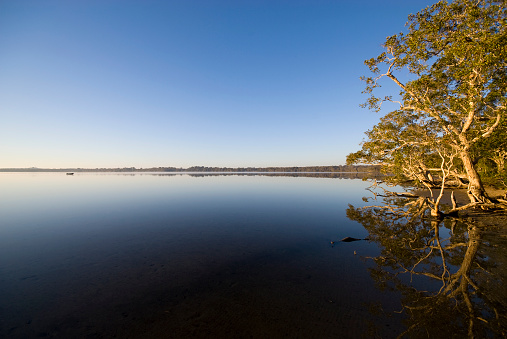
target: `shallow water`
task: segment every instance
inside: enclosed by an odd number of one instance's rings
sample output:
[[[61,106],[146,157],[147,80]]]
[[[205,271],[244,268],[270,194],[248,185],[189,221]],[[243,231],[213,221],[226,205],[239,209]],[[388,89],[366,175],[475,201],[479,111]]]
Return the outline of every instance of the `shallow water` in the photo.
[[[0,179],[0,337],[21,338],[137,338],[232,337],[236,338],[295,337],[337,337],[346,338],[391,337],[403,332],[403,315],[393,312],[402,308],[399,291],[380,290],[370,275],[371,261],[364,258],[379,256],[380,248],[371,241],[339,242],[344,237],[366,238],[369,234],[362,225],[346,217],[347,205],[362,206],[368,183],[360,180],[323,178],[252,176],[205,176],[144,174],[78,173],[70,177],[62,173],[1,173]]]

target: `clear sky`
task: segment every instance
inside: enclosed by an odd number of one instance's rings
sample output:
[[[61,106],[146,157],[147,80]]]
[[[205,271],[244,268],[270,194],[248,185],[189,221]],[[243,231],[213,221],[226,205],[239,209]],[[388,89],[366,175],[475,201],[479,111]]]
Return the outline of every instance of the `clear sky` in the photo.
[[[50,1],[0,0],[0,167],[85,167],[222,166],[241,167],[329,165],[345,164],[346,155],[359,149],[365,131],[378,122],[379,114],[358,107],[367,97],[361,93],[364,85],[358,78],[369,73],[363,60],[377,56],[386,37],[404,30],[408,15],[437,1],[419,0],[201,0],[160,1],[142,0],[72,0]]]

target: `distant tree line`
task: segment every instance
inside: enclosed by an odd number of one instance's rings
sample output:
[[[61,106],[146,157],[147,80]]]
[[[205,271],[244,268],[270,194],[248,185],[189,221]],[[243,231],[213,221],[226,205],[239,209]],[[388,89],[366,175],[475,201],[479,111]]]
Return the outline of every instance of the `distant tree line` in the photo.
[[[323,178],[358,179],[379,179],[385,177],[379,172],[197,172],[192,173],[188,173],[189,176],[196,177],[219,176],[251,176],[292,177],[300,177]],[[177,173],[173,174],[167,174],[157,173],[153,175],[178,175]]]
[[[307,172],[380,172],[380,166],[358,165],[340,165],[338,166],[325,166],[283,167],[241,167],[237,168],[223,167],[211,167],[195,166],[187,168],[185,171],[192,172],[288,172],[292,173]]]
[[[360,173],[380,173],[380,166],[374,165],[338,165],[336,166],[325,166],[281,167],[240,167],[236,168],[228,167],[216,167],[194,166],[186,168],[166,167],[137,168],[135,167],[113,168],[65,168],[51,169],[31,167],[32,168],[1,168],[0,172],[216,172],[237,173],[241,172],[248,173],[261,173],[259,172],[274,173],[284,172],[289,173],[310,173],[321,172],[335,173],[339,172]]]

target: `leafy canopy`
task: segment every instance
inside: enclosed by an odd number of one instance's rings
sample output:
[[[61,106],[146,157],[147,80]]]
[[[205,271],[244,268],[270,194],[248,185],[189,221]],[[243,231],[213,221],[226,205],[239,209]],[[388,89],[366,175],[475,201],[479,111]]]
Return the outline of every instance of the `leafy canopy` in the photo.
[[[481,185],[475,166],[479,159],[493,155],[502,157],[498,149],[505,146],[505,127],[507,99],[506,95],[507,75],[507,6],[505,1],[481,0],[457,0],[450,3],[441,1],[408,17],[407,32],[388,37],[383,46],[385,51],[376,57],[365,61],[373,76],[361,77],[366,83],[365,93],[371,95],[363,106],[378,112],[385,101],[397,104],[398,109],[384,116],[378,125],[366,133],[368,138],[363,144],[362,150],[348,156],[347,163],[382,163],[391,171],[401,173],[405,176],[414,179],[418,168],[438,170],[444,165],[459,177],[467,177],[469,181]],[[400,88],[399,97],[389,96],[382,98],[376,96],[375,91],[384,79],[390,79]],[[404,83],[400,80],[401,76],[410,78]],[[488,138],[497,140],[489,144]]]

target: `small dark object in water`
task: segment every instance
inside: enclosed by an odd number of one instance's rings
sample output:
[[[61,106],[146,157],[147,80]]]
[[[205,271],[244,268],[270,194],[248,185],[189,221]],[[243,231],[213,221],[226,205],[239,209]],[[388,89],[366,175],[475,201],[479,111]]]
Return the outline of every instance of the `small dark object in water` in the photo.
[[[66,173],[66,175],[74,175],[74,173]]]
[[[348,237],[344,238],[340,241],[345,242],[350,242],[364,240],[368,240],[366,239],[360,239],[351,237]]]

